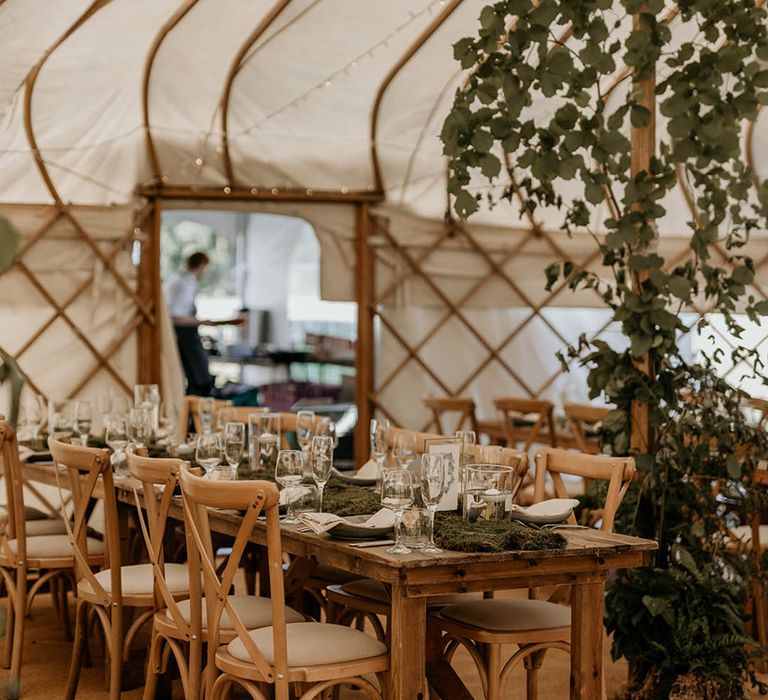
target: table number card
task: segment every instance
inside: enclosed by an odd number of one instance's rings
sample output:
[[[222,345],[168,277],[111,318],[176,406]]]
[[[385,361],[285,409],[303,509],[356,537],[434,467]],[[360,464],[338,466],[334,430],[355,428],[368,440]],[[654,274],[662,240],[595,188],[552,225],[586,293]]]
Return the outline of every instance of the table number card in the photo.
[[[459,497],[459,468],[462,446],[461,438],[445,437],[447,438],[434,438],[425,440],[425,445],[427,453],[432,454],[447,454],[451,456],[452,465],[448,477],[448,487],[445,494],[438,505],[436,510],[443,511],[452,511],[457,509]]]

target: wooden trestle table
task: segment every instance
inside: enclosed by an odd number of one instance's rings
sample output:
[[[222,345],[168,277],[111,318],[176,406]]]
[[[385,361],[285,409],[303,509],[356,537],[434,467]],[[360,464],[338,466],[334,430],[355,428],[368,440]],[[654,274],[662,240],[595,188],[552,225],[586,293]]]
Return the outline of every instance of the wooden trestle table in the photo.
[[[572,612],[570,694],[572,700],[598,700],[602,694],[602,661],[604,584],[609,571],[647,565],[650,553],[658,547],[653,541],[588,529],[559,529],[568,542],[566,548],[559,550],[476,553],[445,552],[438,555],[415,554],[400,556],[386,554],[384,546],[359,549],[325,535],[300,532],[293,525],[282,528],[282,549],[303,562],[298,578],[306,577],[318,562],[387,583],[391,592],[391,670],[387,697],[396,700],[425,700],[423,682],[425,671],[430,684],[444,700],[471,700],[472,696],[448,663],[442,659],[436,639],[427,640],[427,601],[430,596],[464,592],[490,591],[560,584],[572,584]],[[23,465],[24,480],[56,486],[54,467],[49,463]],[[211,520],[212,528],[218,533],[235,535],[241,518],[230,512],[219,512]],[[134,491],[126,485],[118,485],[119,502],[135,507]],[[251,539],[254,543],[266,545],[265,528],[257,526]],[[171,507],[170,516],[182,520],[182,505],[179,497]],[[67,484],[66,472],[60,471],[63,486]],[[297,585],[294,579],[286,588]]]

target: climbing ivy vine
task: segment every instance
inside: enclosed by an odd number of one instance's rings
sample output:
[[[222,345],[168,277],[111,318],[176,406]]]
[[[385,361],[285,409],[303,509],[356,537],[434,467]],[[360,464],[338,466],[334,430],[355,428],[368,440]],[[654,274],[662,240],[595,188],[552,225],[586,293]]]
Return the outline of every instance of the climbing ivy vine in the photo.
[[[711,357],[693,365],[678,348],[679,337],[688,331],[680,313],[695,306],[722,315],[732,336],[742,337],[741,313],[755,323],[768,313],[768,301],[749,292],[756,271],[747,247],[752,233],[768,228],[768,182],[759,179],[741,152],[744,130],[768,101],[768,34],[765,10],[752,0],[688,0],[671,4],[658,0],[503,0],[482,8],[478,33],[455,43],[453,53],[467,73],[440,134],[450,163],[449,189],[455,214],[466,219],[482,206],[495,206],[506,200],[518,202],[523,215],[558,212],[564,235],[591,235],[603,259],[599,270],[582,269],[571,260],[556,261],[545,272],[547,290],[562,279],[574,290],[593,288],[602,298],[627,340],[626,349],[583,339],[560,356],[564,363],[577,358],[589,368],[589,393],[616,406],[603,423],[603,449],[612,454],[630,453],[632,401],[649,407],[650,444],[634,453],[643,477],[623,513],[625,530],[660,541],[653,567],[624,574],[608,593],[607,624],[614,633],[614,654],[630,659],[634,677],[628,692],[634,697],[741,698],[745,679],[752,678],[754,645],[747,641],[742,611],[749,583],[751,558],[729,544],[728,528],[756,500],[749,484],[756,461],[768,455],[768,441],[741,414],[742,395],[717,377]],[[667,261],[657,250],[658,227],[670,213],[672,189],[682,186],[689,202],[686,229],[674,233],[687,236],[691,253],[684,262]],[[656,120],[661,142],[648,162],[633,166],[631,132],[651,128]],[[761,372],[761,358],[738,346],[732,361],[749,360]],[[726,508],[721,494],[734,493]]]

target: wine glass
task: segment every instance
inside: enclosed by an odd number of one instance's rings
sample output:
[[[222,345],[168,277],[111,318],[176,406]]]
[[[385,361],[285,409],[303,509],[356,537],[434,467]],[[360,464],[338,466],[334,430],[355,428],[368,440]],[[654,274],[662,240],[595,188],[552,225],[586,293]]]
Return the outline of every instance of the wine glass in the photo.
[[[388,450],[387,433],[390,427],[388,420],[371,419],[370,428],[370,435],[371,453],[378,467],[379,479],[384,466]]]
[[[169,402],[163,402],[160,409],[159,422],[160,430],[168,447],[174,447],[179,444],[179,414],[178,410],[174,404]]]
[[[48,407],[49,434],[72,435],[74,431],[73,418],[73,403],[68,400],[49,400]]]
[[[393,447],[393,455],[396,462],[401,469],[407,469],[416,459],[417,452],[416,445],[416,438],[413,433],[405,432],[396,435]]]
[[[311,440],[315,419],[315,415],[313,411],[307,410],[299,410],[296,415],[296,440],[302,452],[306,452],[308,446]]]
[[[159,426],[159,414],[161,399],[159,386],[156,384],[138,384],[134,386],[134,406],[138,408],[145,408],[150,410],[150,434],[149,438],[155,437]]]
[[[401,523],[403,512],[413,505],[414,499],[412,480],[410,472],[402,469],[387,469],[382,472],[381,504],[395,513],[395,525],[396,541],[394,546],[386,550],[389,554],[408,554],[412,551],[402,543]]]
[[[211,474],[220,464],[222,457],[221,441],[219,435],[212,433],[198,435],[195,456],[196,462],[202,465],[208,477],[212,479]]]
[[[332,438],[334,450],[338,447],[338,438],[336,428],[336,424],[329,418],[323,418],[317,427],[317,434],[322,435],[327,435]]]
[[[280,415],[275,413],[254,413],[249,415],[249,430],[251,470],[255,471],[261,469],[274,469],[280,442]]]
[[[29,442],[36,450],[36,445],[39,435],[45,424],[46,418],[46,405],[45,400],[40,394],[28,394],[21,403],[18,417],[17,426],[20,432],[19,437],[19,442]]]
[[[124,451],[129,442],[128,421],[126,415],[112,414],[107,417],[106,422],[105,442],[113,451],[111,461],[116,475],[122,477],[126,475]]]
[[[311,463],[313,479],[318,487],[320,504],[320,512],[323,512],[323,496],[325,485],[330,477],[333,460],[333,440],[331,436],[325,435],[319,436],[317,435],[312,438],[311,445]]]
[[[278,453],[275,471],[275,479],[286,491],[285,499],[287,507],[287,512],[286,516],[283,520],[283,524],[296,524],[299,522],[294,513],[293,508],[293,491],[302,481],[304,473],[303,453],[299,450],[282,450]]]
[[[129,416],[130,437],[133,443],[138,447],[142,448],[148,446],[150,440],[152,429],[152,408],[142,407],[130,409]]]
[[[424,454],[421,458],[421,472],[420,479],[422,500],[428,512],[429,516],[428,543],[422,550],[426,553],[440,553],[443,551],[436,546],[434,540],[434,522],[436,509],[440,501],[446,492],[447,484],[448,454]]]
[[[244,423],[240,422],[227,422],[224,429],[224,455],[227,462],[233,472],[236,472],[239,466],[242,461],[245,447],[245,437],[246,427]]]
[[[197,409],[201,427],[201,432],[204,434],[212,433],[214,428],[214,399],[210,397],[204,397],[199,399]]]
[[[87,401],[77,401],[75,404],[75,425],[76,433],[80,438],[82,446],[87,446],[88,439],[91,430],[93,415],[91,403]]]

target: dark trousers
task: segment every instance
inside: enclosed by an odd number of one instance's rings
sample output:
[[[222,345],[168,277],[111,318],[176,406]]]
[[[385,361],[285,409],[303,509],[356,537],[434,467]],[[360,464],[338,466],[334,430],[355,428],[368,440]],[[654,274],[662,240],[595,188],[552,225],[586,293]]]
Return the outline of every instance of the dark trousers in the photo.
[[[210,394],[214,384],[214,379],[208,369],[208,356],[202,344],[197,327],[193,326],[182,326],[174,325],[179,352],[183,368],[187,381],[187,394],[206,396]]]

